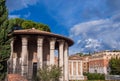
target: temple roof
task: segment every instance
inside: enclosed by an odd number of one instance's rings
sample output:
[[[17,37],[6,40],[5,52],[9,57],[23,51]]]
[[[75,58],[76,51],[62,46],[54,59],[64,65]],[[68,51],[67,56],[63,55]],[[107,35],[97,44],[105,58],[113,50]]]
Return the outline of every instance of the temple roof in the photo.
[[[41,36],[54,37],[58,39],[63,39],[68,42],[69,46],[73,45],[74,44],[73,40],[72,40],[69,38],[56,34],[49,32],[39,30],[32,28],[32,29],[18,30],[14,30],[13,35],[36,35]]]

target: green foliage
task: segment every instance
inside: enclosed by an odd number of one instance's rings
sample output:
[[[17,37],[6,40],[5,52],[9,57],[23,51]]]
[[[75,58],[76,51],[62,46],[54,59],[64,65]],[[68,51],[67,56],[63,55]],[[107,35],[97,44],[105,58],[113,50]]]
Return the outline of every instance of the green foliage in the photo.
[[[115,75],[120,75],[120,58],[111,58],[111,60],[109,61],[109,65],[111,72],[110,70],[110,74]]]
[[[105,80],[105,75],[104,74],[92,73],[84,73],[85,76],[87,76],[88,80]]]
[[[0,0],[0,81],[3,80],[4,80],[7,70],[7,60],[10,54],[10,41],[8,37],[8,33],[10,28],[9,28],[8,24],[9,24],[8,18],[8,14],[5,4],[6,0]]]
[[[37,23],[35,27],[37,29],[50,32],[50,28],[46,25],[40,24],[42,23]]]
[[[79,52],[80,53],[76,53],[76,55],[83,56],[90,56],[90,54],[83,53]]]
[[[46,66],[43,68],[38,70],[37,76],[37,80],[35,81],[40,81],[38,80],[43,81],[58,81],[59,77],[62,75],[61,70],[61,68],[54,65],[55,66]]]
[[[15,18],[13,19],[9,19],[9,23],[11,23],[9,25],[13,26],[11,27],[17,26],[21,26],[21,25],[24,21],[24,19],[19,18]]]
[[[84,54],[82,53],[75,53],[80,56],[84,56]]]
[[[9,19],[9,27],[22,27],[24,29],[29,29],[33,28],[44,31],[50,32],[50,29],[47,25],[39,23],[34,22],[30,20],[26,20],[19,18],[15,18],[13,19]]]
[[[61,75],[61,68],[60,68],[56,66],[52,66],[52,69],[50,71],[50,77],[52,80],[53,81],[58,81],[58,80]]]
[[[6,0],[0,0],[0,28],[4,22],[4,20],[5,22],[8,17],[8,13],[6,8],[5,3]]]
[[[33,28],[44,31],[50,32],[50,28],[46,25],[39,23],[38,23],[31,21],[26,20],[26,21],[23,22],[21,26],[23,29],[28,29]]]
[[[32,28],[36,26],[36,23],[32,21],[24,21],[21,26],[22,26],[23,29],[28,29]]]
[[[25,20],[20,18],[11,19],[13,20],[14,27],[15,26],[21,26],[21,25]]]
[[[4,80],[5,77],[7,72],[7,62],[6,61],[2,61],[1,63],[0,61],[0,81]]]

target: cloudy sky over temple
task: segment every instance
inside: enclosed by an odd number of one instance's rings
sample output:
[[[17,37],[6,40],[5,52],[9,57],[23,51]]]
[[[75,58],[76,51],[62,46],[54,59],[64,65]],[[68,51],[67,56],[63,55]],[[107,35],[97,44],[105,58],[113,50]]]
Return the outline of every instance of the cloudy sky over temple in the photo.
[[[55,33],[63,35],[69,37],[73,39],[75,43],[70,49],[70,54],[72,54],[78,52],[89,52],[105,50],[116,50],[120,49],[120,8],[119,3],[120,5],[120,0],[7,0],[7,2],[6,4],[9,11],[9,18],[17,18],[15,17],[23,18],[28,20],[32,20],[36,22],[40,22],[48,25],[51,29],[53,33]]]

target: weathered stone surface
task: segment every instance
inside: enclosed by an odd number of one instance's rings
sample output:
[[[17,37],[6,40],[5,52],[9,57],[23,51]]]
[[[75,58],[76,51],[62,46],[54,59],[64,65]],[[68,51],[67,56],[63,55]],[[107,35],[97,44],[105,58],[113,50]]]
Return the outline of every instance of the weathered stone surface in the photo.
[[[7,79],[7,81],[28,81],[28,80],[21,76],[22,75],[16,74],[8,74]]]

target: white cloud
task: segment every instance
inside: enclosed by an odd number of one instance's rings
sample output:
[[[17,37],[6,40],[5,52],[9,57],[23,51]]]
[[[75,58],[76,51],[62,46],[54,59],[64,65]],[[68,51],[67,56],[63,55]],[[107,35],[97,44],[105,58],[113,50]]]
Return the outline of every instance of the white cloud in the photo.
[[[11,14],[7,16],[10,18],[20,18],[20,17],[24,18],[28,18],[31,14],[30,12],[27,13],[22,15],[18,14]]]
[[[40,0],[6,0],[6,4],[9,11],[11,12],[16,10],[20,10],[21,9],[26,8],[30,5],[34,5],[38,3],[37,2]]]
[[[95,48],[100,46],[100,42],[99,41],[94,39],[88,38],[89,39],[85,40],[86,42],[86,46],[84,47],[89,48],[94,48],[95,50]]]
[[[10,15],[7,17],[12,18],[20,18],[20,15]]]
[[[105,20],[103,19],[99,20],[96,20],[82,23],[77,24],[73,26],[70,30],[71,31],[70,34],[71,32],[73,36],[76,36],[82,34],[86,34],[89,30],[91,32],[92,31],[96,32],[97,31],[102,31],[100,30],[104,28],[108,28],[110,27],[106,25],[111,24],[111,21],[108,19]]]
[[[103,50],[109,49],[107,50],[116,49],[120,49],[120,33],[119,35],[120,29],[120,17],[118,13],[117,15],[112,17],[108,19],[103,19],[91,21],[86,22],[77,24],[73,26],[70,30],[70,37],[76,41],[77,42],[81,41],[80,42],[79,44],[75,44],[73,47],[73,48],[75,47],[78,49],[76,50],[83,51],[88,51],[86,52],[90,51]]]

